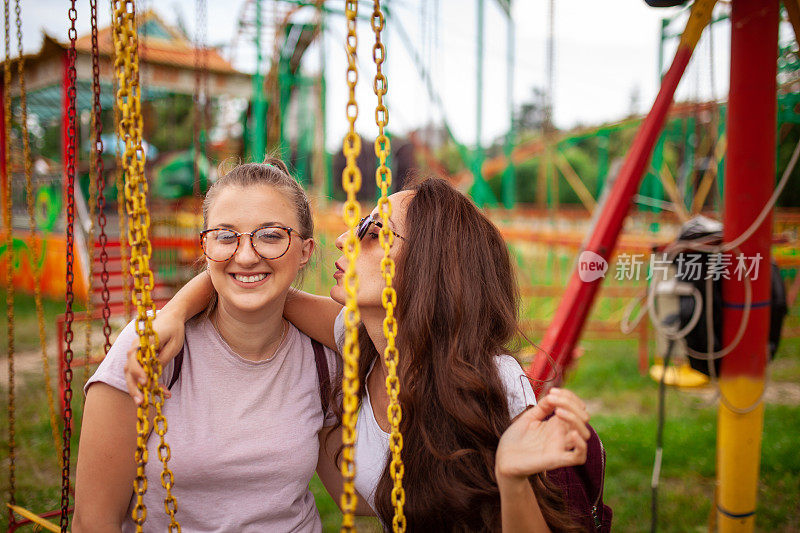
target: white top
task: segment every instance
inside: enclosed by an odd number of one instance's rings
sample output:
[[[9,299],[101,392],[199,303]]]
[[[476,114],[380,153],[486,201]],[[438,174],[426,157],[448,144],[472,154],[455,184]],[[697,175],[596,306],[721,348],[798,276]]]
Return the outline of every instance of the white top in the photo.
[[[320,429],[335,422],[334,414],[323,415],[314,352],[310,339],[291,325],[284,340],[272,358],[262,361],[244,359],[232,350],[207,318],[191,320],[186,326],[183,364],[178,378],[171,390],[172,397],[165,400],[164,411],[168,424],[166,440],[171,450],[170,468],[175,476],[174,494],[178,505],[177,518],[184,532],[321,532],[321,521],[308,485],[317,465]],[[158,453],[159,437],[153,432],[148,439],[147,490],[144,499],[148,509],[144,531],[166,531],[168,523],[163,501],[165,492],[160,483],[161,464]],[[103,382],[125,392],[124,368],[126,352],[136,335],[131,323],[122,331],[106,357],[86,386],[87,392],[94,382]],[[325,349],[332,376],[337,365],[334,350]],[[164,367],[162,382],[168,382],[174,367],[172,362]],[[125,532],[134,530],[129,508],[128,519],[122,527]]]
[[[355,481],[356,489],[375,511],[375,492],[390,453],[390,434],[383,431],[378,424],[373,411],[367,386],[365,389],[365,396],[361,404],[356,424],[355,461],[356,468]],[[536,398],[529,381],[517,360],[509,355],[499,355],[495,359],[499,375],[506,391],[510,417],[513,419],[529,406],[536,404]],[[334,326],[334,332],[338,349],[342,352],[345,338],[344,316],[342,312],[337,316]]]

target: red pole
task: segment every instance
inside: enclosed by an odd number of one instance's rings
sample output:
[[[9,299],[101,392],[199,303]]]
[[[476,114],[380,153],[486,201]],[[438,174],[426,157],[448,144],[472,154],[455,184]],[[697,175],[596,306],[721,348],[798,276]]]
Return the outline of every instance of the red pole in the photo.
[[[716,0],[696,0],[671,66],[663,78],[660,90],[651,110],[638,131],[631,147],[583,252],[595,254],[607,263],[614,249],[624,221],[648,164],[655,144],[662,129],[676,89],[704,27],[708,24]],[[571,362],[573,348],[579,337],[603,277],[588,281],[582,281],[579,270],[580,265],[576,265],[553,320],[547,330],[541,344],[543,352],[550,355],[558,368],[563,368]],[[551,371],[547,357],[543,355],[536,358],[527,375],[536,380],[546,380]]]
[[[747,302],[744,283],[735,276],[723,283],[723,343],[725,347],[733,341],[743,316],[744,308],[749,305],[750,313],[745,335],[732,351],[722,360],[720,378],[721,403],[719,407],[717,452],[718,488],[717,517],[720,531],[752,531],[754,527],[764,405],[761,401],[766,363],[770,316],[772,216],[771,211],[757,230],[738,247],[748,266],[755,260],[758,270],[750,274],[752,290],[751,302]],[[776,171],[776,91],[779,0],[733,0],[731,15],[731,63],[727,131],[726,182],[724,190],[724,240],[729,243],[746,231],[758,216],[774,192]]]

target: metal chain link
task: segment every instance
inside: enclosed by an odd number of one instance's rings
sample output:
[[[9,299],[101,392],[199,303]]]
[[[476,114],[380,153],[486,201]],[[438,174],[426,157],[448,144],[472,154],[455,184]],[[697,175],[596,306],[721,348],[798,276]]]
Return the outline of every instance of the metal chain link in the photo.
[[[89,161],[89,197],[88,201],[89,217],[89,224],[86,241],[88,256],[87,296],[85,316],[85,357],[83,367],[83,384],[88,383],[92,346],[92,337],[94,306],[94,275],[95,249],[95,227],[97,191],[96,160],[90,156]],[[91,119],[91,133],[95,131],[95,116],[93,112]]]
[[[60,469],[62,467],[61,457],[57,452],[60,447],[54,395],[47,352],[47,338],[45,328],[41,283],[41,241],[36,235],[35,204],[32,180],[32,163],[27,120],[27,94],[25,80],[25,58],[23,52],[20,0],[16,0],[15,7],[17,34],[17,41],[19,57],[17,64],[20,90],[20,122],[23,145],[23,156],[26,192],[26,203],[30,232],[28,245],[31,250],[31,267],[33,278],[35,307],[46,395],[53,442]]]
[[[121,267],[120,268],[122,289],[123,293],[123,315],[126,321],[131,317],[130,311],[131,299],[130,278],[129,274],[130,266],[127,247],[127,230],[125,206],[124,179],[122,165],[122,155],[119,140],[115,144],[116,173],[115,181],[117,196],[117,209],[119,233],[119,250]],[[120,119],[119,108],[115,104],[114,109],[114,124],[120,124]],[[118,90],[118,84],[115,76],[114,89],[115,95]],[[112,1],[112,11],[113,9],[113,0]]]
[[[73,339],[72,327],[74,318],[72,307],[74,302],[73,284],[74,280],[74,236],[75,214],[75,188],[77,136],[76,115],[76,47],[77,33],[76,29],[77,11],[75,5],[75,0],[71,0],[68,14],[71,25],[68,32],[70,43],[67,56],[68,60],[67,111],[68,118],[67,173],[67,223],[66,231],[67,249],[65,333],[63,410],[61,507],[60,524],[62,533],[67,533],[69,524],[70,480],[70,448],[72,413],[71,405],[72,393],[72,372],[71,365],[73,354],[71,346]]]
[[[116,166],[115,179],[119,236],[119,245],[121,282],[123,295],[122,299],[123,305],[123,315],[126,321],[130,320],[131,292],[130,287],[129,264],[127,245],[127,226],[126,221],[124,183],[121,147],[119,140],[115,144],[115,160]],[[120,121],[120,111],[118,105],[113,105],[114,125],[118,125]],[[117,77],[112,75],[114,95],[119,91],[119,83]],[[110,10],[113,17],[115,0],[110,0]],[[117,55],[116,47],[113,47],[113,56],[115,64]]]
[[[102,113],[99,58],[99,52],[97,22],[97,0],[90,0],[92,53],[92,86],[93,98],[94,166],[97,194],[96,208],[99,231],[98,239],[100,246],[101,276],[102,290],[101,294],[103,305],[102,311],[104,340],[103,353],[107,354],[111,346],[110,338],[111,332],[109,321],[111,313],[109,302],[110,302],[108,260],[105,206],[105,193],[106,181],[103,157],[104,148],[102,138],[103,127],[102,122]]]
[[[134,322],[139,338],[138,361],[147,374],[148,382],[140,387],[144,400],[137,408],[137,449],[136,454],[137,472],[134,484],[136,503],[131,514],[140,532],[148,512],[142,499],[148,487],[145,472],[147,460],[148,415],[151,396],[155,414],[152,427],[159,438],[158,455],[162,465],[161,482],[166,494],[164,502],[165,510],[170,519],[169,531],[181,531],[180,525],[175,518],[177,503],[171,492],[175,478],[168,466],[171,451],[164,438],[168,428],[163,412],[163,392],[159,384],[162,368],[155,355],[158,338],[151,324],[155,309],[151,296],[154,279],[149,263],[152,250],[149,238],[150,217],[146,202],[148,184],[144,175],[145,156],[142,146],[142,123],[139,78],[139,63],[134,4],[132,0],[113,0],[113,28],[115,51],[115,70],[119,85],[117,101],[121,116],[118,128],[119,136],[126,142],[122,159],[125,175],[125,198],[128,217],[128,238],[131,248],[131,273],[134,281],[133,302],[138,312]]]
[[[8,372],[8,384],[9,388],[8,407],[9,422],[8,429],[9,469],[9,503],[15,506],[16,484],[15,397],[15,360],[14,327],[15,323],[14,308],[13,257],[12,198],[12,181],[10,159],[11,111],[10,104],[11,71],[10,58],[10,23],[9,0],[5,0],[4,5],[5,38],[4,85],[4,95],[3,104],[4,108],[5,152],[3,164],[5,177],[4,184],[4,217],[6,253],[5,270],[7,322]]]
[[[385,384],[389,401],[387,408],[387,417],[391,424],[390,437],[390,446],[392,457],[390,464],[390,473],[393,483],[391,498],[394,509],[392,527],[394,532],[404,532],[407,524],[403,511],[405,500],[405,492],[402,485],[404,467],[401,456],[403,442],[400,426],[402,412],[398,397],[400,388],[397,372],[399,353],[395,343],[397,332],[397,322],[394,316],[394,309],[397,299],[396,292],[392,284],[395,271],[395,264],[390,252],[394,238],[389,219],[392,213],[392,205],[388,197],[392,179],[391,169],[386,164],[391,148],[389,139],[385,132],[389,119],[389,113],[383,99],[388,89],[387,80],[381,69],[386,56],[386,51],[381,39],[381,33],[385,26],[385,19],[379,0],[374,0],[371,25],[375,35],[375,43],[373,47],[373,59],[376,65],[376,74],[374,79],[373,88],[377,98],[375,116],[378,132],[374,145],[375,153],[379,160],[379,165],[376,171],[376,182],[381,192],[378,207],[382,222],[382,227],[379,233],[379,240],[384,252],[381,264],[381,270],[385,283],[381,298],[386,313],[383,323],[384,334],[387,344],[384,353],[384,361],[388,371]]]
[[[356,161],[361,149],[361,139],[355,131],[355,124],[358,114],[358,106],[355,96],[358,73],[356,61],[357,45],[356,21],[358,5],[356,0],[346,0],[347,35],[346,40],[346,48],[348,63],[346,80],[349,90],[349,97],[346,109],[346,113],[349,124],[349,130],[343,141],[343,152],[347,161],[342,176],[343,189],[347,192],[347,200],[344,206],[344,220],[349,228],[344,248],[347,264],[344,277],[346,296],[344,319],[346,331],[343,353],[344,365],[343,388],[343,426],[342,437],[343,441],[341,471],[343,478],[343,491],[341,497],[342,521],[341,532],[354,532],[354,513],[357,501],[354,484],[356,466],[354,460],[355,429],[357,416],[359,383],[358,378],[358,368],[359,350],[357,329],[360,319],[356,296],[359,284],[355,266],[361,244],[355,234],[354,229],[360,217],[360,207],[355,197],[361,185],[361,173]]]

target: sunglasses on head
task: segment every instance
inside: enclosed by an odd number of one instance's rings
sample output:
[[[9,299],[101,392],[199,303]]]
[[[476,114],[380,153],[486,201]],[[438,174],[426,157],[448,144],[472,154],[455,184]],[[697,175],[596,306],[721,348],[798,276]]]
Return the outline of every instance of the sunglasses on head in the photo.
[[[369,215],[362,218],[357,225],[355,231],[356,235],[359,240],[363,240],[369,229],[370,225],[374,225],[378,228],[383,228],[382,222],[378,219],[377,215]],[[402,240],[406,239],[392,230],[390,230],[393,235]]]

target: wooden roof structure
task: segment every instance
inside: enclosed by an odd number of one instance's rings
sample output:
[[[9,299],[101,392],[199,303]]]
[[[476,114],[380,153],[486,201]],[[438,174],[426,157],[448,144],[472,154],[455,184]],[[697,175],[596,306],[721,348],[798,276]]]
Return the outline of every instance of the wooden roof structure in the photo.
[[[203,51],[196,51],[193,45],[181,31],[168,25],[151,9],[139,16],[139,36],[140,78],[142,82],[144,98],[156,98],[161,94],[194,94],[197,73],[198,55]],[[26,86],[31,98],[31,107],[38,108],[47,103],[54,104],[53,114],[59,113],[61,96],[65,80],[65,58],[70,45],[44,33],[39,52],[25,55]],[[250,99],[252,91],[251,75],[237,70],[213,48],[206,48],[209,97],[230,96]],[[90,86],[92,77],[91,34],[78,37],[76,43],[77,55],[76,64],[78,91],[78,108],[91,107],[90,92],[84,89]],[[99,64],[104,107],[112,104],[113,64],[114,51],[111,26],[98,29]],[[19,92],[15,65],[19,58],[13,58],[11,93],[15,97]]]

